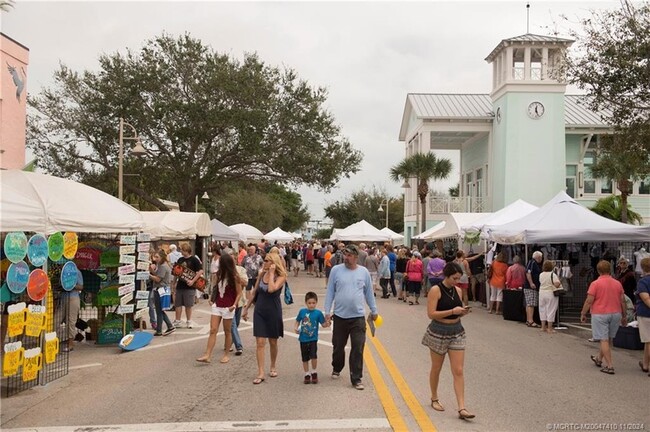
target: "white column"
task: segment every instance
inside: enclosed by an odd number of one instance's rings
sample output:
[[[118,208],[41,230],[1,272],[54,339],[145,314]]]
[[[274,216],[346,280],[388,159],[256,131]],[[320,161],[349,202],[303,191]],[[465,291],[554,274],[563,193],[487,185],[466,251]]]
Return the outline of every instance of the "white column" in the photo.
[[[525,51],[524,58],[524,80],[530,80],[531,78],[531,49],[530,47],[526,47],[524,53]]]
[[[548,71],[548,48],[543,46],[542,51],[542,62],[541,79],[543,80],[547,80],[549,76]]]
[[[514,73],[513,52],[513,48],[509,46],[506,50],[505,57],[506,67],[507,73],[506,72],[507,80],[508,81],[512,81],[514,78]]]

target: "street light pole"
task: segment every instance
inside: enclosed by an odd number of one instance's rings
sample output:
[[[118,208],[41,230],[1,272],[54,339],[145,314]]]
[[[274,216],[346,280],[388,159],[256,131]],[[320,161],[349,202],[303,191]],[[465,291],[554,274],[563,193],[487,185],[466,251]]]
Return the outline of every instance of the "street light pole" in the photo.
[[[386,205],[385,216],[385,227],[388,228],[388,222],[389,200],[387,197],[387,199],[381,201],[378,211],[381,212],[385,211],[384,210],[382,206],[385,204]]]
[[[132,125],[124,121],[123,118],[120,118],[119,131],[119,142],[118,165],[118,198],[123,201],[123,176],[124,144],[124,140],[134,140],[136,143],[132,150],[132,154],[136,156],[141,156],[147,153],[142,145],[135,129]],[[124,137],[124,125],[131,127],[134,136]]]
[[[198,213],[198,195],[199,194],[195,195],[195,212]],[[201,199],[206,200],[210,199],[209,198],[209,194],[208,196],[207,192],[204,192],[204,193],[201,198]]]

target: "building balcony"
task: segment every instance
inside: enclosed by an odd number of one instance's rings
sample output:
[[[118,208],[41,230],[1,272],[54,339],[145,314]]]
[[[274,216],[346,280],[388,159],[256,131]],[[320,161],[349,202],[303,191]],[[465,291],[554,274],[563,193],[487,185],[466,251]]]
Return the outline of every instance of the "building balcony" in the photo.
[[[468,213],[491,212],[491,201],[489,197],[448,197],[432,196],[428,198],[426,211],[427,215],[443,214],[448,213]],[[416,201],[406,202],[406,217],[412,216],[416,216]]]

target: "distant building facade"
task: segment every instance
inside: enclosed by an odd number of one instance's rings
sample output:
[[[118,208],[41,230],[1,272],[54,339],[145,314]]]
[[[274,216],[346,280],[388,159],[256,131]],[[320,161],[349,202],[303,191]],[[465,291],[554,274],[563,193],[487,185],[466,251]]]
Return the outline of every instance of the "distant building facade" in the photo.
[[[582,96],[565,94],[566,84],[556,78],[555,70],[573,40],[530,34],[502,40],[485,60],[492,65],[493,88],[491,94],[408,94],[402,119],[399,140],[405,142],[407,155],[435,150],[460,150],[460,196],[455,198],[428,196],[426,226],[417,227],[418,201],[415,180],[410,180],[410,188],[405,189],[405,233],[406,241],[442,220],[441,214],[452,212],[494,212],[520,199],[540,207],[563,189],[572,197],[585,206],[592,206],[598,199],[618,192],[615,182],[592,177],[589,169],[596,157],[596,149],[601,135],[611,133],[611,127],[603,122],[599,114],[590,110]],[[634,183],[629,202],[633,209],[644,217],[645,223],[650,223],[650,178]]]
[[[0,32],[0,169],[22,169],[25,164],[26,119],[27,75],[29,60],[29,49],[23,45],[4,34]]]

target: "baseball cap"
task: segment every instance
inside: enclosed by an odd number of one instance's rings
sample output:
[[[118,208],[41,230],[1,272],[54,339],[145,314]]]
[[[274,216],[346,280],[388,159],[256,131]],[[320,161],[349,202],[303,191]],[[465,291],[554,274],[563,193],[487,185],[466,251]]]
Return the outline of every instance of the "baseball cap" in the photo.
[[[359,250],[357,246],[353,244],[346,245],[343,252],[346,253],[353,254],[358,256],[359,254]]]

